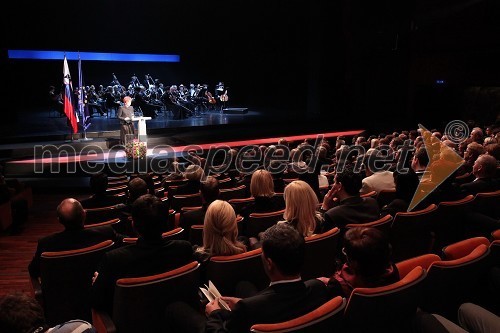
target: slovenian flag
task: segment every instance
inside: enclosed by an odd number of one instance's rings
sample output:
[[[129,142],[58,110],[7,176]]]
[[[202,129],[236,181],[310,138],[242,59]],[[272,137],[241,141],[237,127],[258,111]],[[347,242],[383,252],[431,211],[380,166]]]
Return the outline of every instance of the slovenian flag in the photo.
[[[63,73],[63,77],[64,89],[63,96],[64,112],[68,120],[68,123],[71,127],[73,134],[78,132],[78,118],[76,113],[75,113],[72,101],[72,85],[71,78],[67,61],[66,55],[64,55]]]

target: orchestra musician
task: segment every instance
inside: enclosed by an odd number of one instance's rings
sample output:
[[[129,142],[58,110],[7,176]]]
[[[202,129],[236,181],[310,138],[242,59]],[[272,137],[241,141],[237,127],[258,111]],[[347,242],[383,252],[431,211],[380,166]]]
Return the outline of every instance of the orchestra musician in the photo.
[[[63,106],[62,94],[60,93],[56,93],[55,91],[55,87],[51,85],[49,88],[48,97],[49,95],[49,107],[51,110],[55,110],[59,113],[61,117],[65,115],[64,113]]]
[[[99,112],[102,117],[105,113],[103,110],[101,102],[102,101],[99,96],[95,89],[95,85],[91,85],[88,90],[87,96],[88,100],[88,105],[90,109],[91,118],[95,112]]]

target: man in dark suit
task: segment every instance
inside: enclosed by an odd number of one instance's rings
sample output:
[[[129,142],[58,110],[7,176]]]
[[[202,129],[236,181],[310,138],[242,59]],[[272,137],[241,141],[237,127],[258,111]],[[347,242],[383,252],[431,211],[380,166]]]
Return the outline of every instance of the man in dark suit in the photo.
[[[243,299],[232,297],[221,297],[229,306],[231,310],[221,309],[218,298],[207,304],[205,308],[207,318],[184,303],[175,302],[167,307],[167,323],[171,325],[172,332],[181,331],[179,325],[191,332],[248,332],[252,325],[258,323],[273,323],[288,320],[302,315],[313,310],[329,300],[325,284],[316,279],[302,281],[300,274],[304,259],[305,245],[304,239],[297,230],[285,223],[274,225],[265,231],[262,237],[262,260],[265,270],[271,281],[270,286],[254,295]]]
[[[78,200],[71,198],[66,198],[57,206],[57,214],[59,222],[65,227],[64,231],[47,236],[40,239],[34,256],[29,266],[29,272],[32,277],[40,277],[40,258],[42,253],[48,251],[57,251],[72,250],[94,245],[106,240],[113,240],[116,245],[120,245],[124,235],[117,234],[111,226],[106,226],[84,229],[85,215],[85,211]]]
[[[475,179],[471,182],[463,184],[459,187],[461,192],[467,194],[476,194],[482,192],[492,192],[497,190],[500,188],[500,184],[499,179],[495,178],[496,174],[497,166],[497,160],[493,156],[485,154],[481,154],[476,160],[473,165],[472,172],[475,177]]]
[[[145,194],[134,201],[131,210],[133,225],[139,237],[136,243],[107,252],[104,256],[94,276],[94,280],[91,292],[91,301],[94,308],[112,313],[112,308],[115,283],[118,279],[128,277],[139,277],[162,273],[179,267],[193,261],[193,251],[190,243],[183,240],[168,240],[162,238],[163,222],[164,216],[168,215],[168,207],[156,196],[149,194]]]
[[[361,197],[359,192],[362,186],[362,175],[347,166],[342,172],[338,172],[335,176],[333,186],[324,197],[321,209],[324,213],[323,231],[327,231],[335,227],[344,228],[346,224],[357,223],[362,223],[374,221],[379,218],[379,207],[376,199],[368,197]]]
[[[192,225],[203,225],[206,211],[209,205],[218,198],[219,194],[219,183],[216,177],[211,176],[207,176],[205,181],[201,181],[200,191],[202,203],[202,208],[186,212],[181,214],[179,225],[185,230],[185,234],[188,235]]]

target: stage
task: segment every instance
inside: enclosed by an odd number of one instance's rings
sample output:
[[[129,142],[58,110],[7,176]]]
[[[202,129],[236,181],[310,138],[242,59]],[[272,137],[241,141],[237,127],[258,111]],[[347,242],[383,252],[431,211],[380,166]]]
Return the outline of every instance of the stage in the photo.
[[[127,157],[123,146],[119,145],[119,120],[113,116],[95,116],[90,119],[91,123],[86,132],[69,135],[65,117],[47,111],[22,115],[18,115],[17,129],[13,123],[10,131],[16,133],[5,138],[9,143],[0,145],[0,155],[6,177],[28,178],[33,177],[54,177],[83,176],[102,170],[114,174],[153,171],[162,173],[171,167],[172,160],[187,156],[191,150],[201,155],[213,154],[229,148],[239,148],[249,145],[265,145],[276,144],[280,138],[285,138],[290,142],[300,142],[306,139],[316,141],[323,137],[333,139],[339,136],[349,137],[363,133],[361,129],[341,131],[332,131],[333,127],[326,122],[297,119],[274,110],[260,110],[244,107],[234,107],[223,110],[213,110],[180,120],[174,120],[172,114],[168,112],[159,113],[155,118],[147,121],[147,153],[144,159],[136,161]]]

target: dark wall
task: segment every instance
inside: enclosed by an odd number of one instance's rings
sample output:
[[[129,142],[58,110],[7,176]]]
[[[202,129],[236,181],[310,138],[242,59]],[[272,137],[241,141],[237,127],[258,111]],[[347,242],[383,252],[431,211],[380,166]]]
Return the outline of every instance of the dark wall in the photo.
[[[83,62],[86,84],[108,84],[114,72],[122,84],[128,84],[131,74],[149,74],[167,84],[207,82],[212,88],[219,81],[225,81],[232,102],[244,106],[287,110],[292,114],[308,118],[323,117],[332,128],[367,128],[414,126],[420,122],[442,123],[449,119],[470,116],[467,110],[479,110],[478,105],[464,107],[465,92],[472,87],[500,87],[499,62],[500,2],[496,0],[412,0],[408,1],[392,0],[374,1],[352,0],[335,1],[259,0],[247,2],[223,0],[218,1],[90,0],[79,3],[68,1],[35,2],[22,0],[13,2],[2,20],[3,35],[1,67],[7,89],[1,89],[11,107],[31,107],[44,100],[48,85],[62,84],[62,61],[31,61],[6,59],[6,49],[29,49],[110,52],[180,54],[181,62],[176,64]],[[76,60],[69,64],[74,79],[77,75]],[[435,80],[445,80],[445,85],[437,86]],[[489,118],[495,118],[494,112],[490,112]]]

